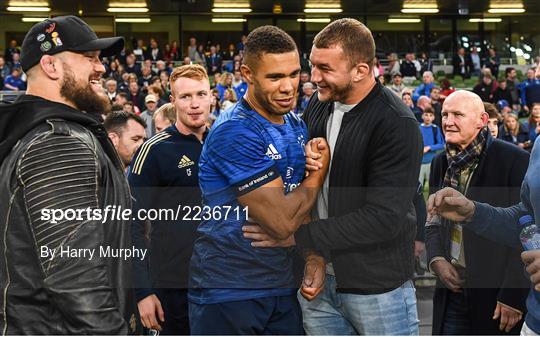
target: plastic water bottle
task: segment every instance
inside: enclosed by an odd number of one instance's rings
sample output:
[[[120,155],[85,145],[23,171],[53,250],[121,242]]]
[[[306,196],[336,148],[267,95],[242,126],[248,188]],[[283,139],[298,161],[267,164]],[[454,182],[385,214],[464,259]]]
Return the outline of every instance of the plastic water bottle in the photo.
[[[540,234],[537,227],[534,223],[534,218],[530,215],[526,215],[519,218],[519,223],[522,228],[520,234],[520,240],[525,251],[526,250],[531,250],[540,249]]]

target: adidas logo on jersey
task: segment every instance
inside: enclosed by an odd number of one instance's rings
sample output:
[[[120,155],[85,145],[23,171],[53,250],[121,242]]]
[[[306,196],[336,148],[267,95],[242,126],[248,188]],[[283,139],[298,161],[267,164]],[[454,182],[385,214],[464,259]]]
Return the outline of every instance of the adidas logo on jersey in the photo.
[[[189,166],[196,164],[195,163],[185,155],[183,155],[178,165],[178,168],[183,168]]]
[[[278,160],[283,158],[282,157],[276,149],[273,144],[269,144],[266,154],[268,157],[274,160]]]

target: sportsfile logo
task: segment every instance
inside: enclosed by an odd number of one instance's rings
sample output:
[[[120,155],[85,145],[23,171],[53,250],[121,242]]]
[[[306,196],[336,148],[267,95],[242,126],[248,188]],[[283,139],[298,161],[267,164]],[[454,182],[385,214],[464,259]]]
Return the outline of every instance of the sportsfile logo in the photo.
[[[282,158],[281,154],[277,151],[273,144],[269,144],[266,154],[268,157],[274,160],[278,160]]]

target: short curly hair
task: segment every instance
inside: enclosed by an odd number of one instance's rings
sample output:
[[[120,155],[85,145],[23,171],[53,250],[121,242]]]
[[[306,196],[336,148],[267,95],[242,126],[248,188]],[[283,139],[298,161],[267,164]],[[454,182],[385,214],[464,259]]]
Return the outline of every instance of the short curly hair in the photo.
[[[262,55],[266,53],[279,54],[297,51],[298,50],[295,42],[289,34],[277,27],[268,25],[255,28],[248,36],[244,48],[244,61],[248,66],[252,67],[256,64],[256,60]]]

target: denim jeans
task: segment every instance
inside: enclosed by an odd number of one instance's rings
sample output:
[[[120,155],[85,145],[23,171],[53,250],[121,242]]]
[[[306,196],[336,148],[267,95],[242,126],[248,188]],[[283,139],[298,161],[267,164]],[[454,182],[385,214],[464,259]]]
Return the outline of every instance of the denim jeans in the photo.
[[[442,335],[472,335],[472,329],[468,307],[466,292],[466,288],[460,293],[454,293],[448,290],[448,295],[443,322]]]
[[[327,274],[324,289],[312,302],[308,301],[298,292],[298,297],[302,309],[304,329],[308,335],[419,335],[419,324],[416,301],[415,289],[412,281],[405,282],[402,286],[387,293],[368,295],[341,293],[336,292],[336,281],[334,276]]]

